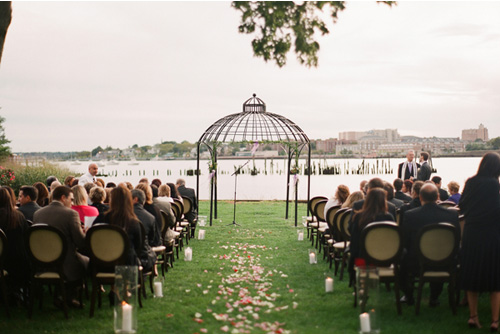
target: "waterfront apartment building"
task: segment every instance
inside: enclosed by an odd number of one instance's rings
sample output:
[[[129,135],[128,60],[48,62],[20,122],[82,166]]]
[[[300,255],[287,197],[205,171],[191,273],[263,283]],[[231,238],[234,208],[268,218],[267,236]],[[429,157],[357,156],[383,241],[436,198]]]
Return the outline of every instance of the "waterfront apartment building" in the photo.
[[[462,130],[462,140],[465,141],[469,142],[473,142],[479,139],[483,141],[488,141],[489,139],[488,133],[488,129],[483,126],[485,125],[481,124],[480,124],[478,129],[466,129]]]
[[[358,141],[363,139],[363,137],[372,137],[370,138],[377,137],[383,138],[389,142],[394,142],[399,140],[400,136],[397,129],[384,129],[380,130],[375,129],[367,131],[355,131],[339,132],[339,140],[350,141]]]

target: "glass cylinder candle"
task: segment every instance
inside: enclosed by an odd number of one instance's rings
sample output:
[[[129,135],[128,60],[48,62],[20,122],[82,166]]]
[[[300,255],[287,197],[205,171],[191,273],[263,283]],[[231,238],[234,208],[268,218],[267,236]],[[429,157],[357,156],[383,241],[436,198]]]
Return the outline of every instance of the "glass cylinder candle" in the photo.
[[[115,266],[115,278],[114,293],[115,297],[114,318],[114,329],[115,333],[137,333],[137,312],[138,306],[137,297],[137,293],[140,293],[138,282],[138,266]]]
[[[379,296],[379,275],[376,267],[365,266],[356,267],[356,277],[357,297],[359,309],[360,333],[367,334],[365,333],[375,334],[380,333],[380,330],[378,322],[376,309],[378,308]]]

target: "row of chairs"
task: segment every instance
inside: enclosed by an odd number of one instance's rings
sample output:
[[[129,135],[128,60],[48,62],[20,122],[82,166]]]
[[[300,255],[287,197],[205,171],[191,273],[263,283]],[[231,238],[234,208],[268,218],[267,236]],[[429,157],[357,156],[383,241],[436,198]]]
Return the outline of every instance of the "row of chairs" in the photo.
[[[31,225],[27,235],[27,250],[33,264],[33,273],[29,295],[28,316],[32,316],[34,300],[38,296],[41,308],[43,299],[41,294],[43,285],[56,285],[62,296],[62,306],[66,319],[68,315],[64,285],[66,280],[63,270],[63,264],[67,249],[67,241],[61,231],[54,227],[44,224]],[[89,229],[86,234],[86,242],[91,262],[89,270],[92,282],[90,317],[94,315],[96,299],[98,299],[98,306],[101,307],[101,285],[114,285],[114,269],[116,265],[125,263],[129,249],[129,240],[124,230],[118,227],[106,224],[97,224]],[[153,249],[157,255],[157,265],[163,277],[169,266],[173,267],[175,258],[173,249],[177,249],[177,260],[179,256],[179,249],[182,245],[182,239],[189,238],[190,230],[190,223],[185,224],[183,215],[186,210],[190,210],[190,199],[184,199],[186,205],[179,201],[172,206],[176,219],[174,230],[182,229],[177,237],[169,241],[165,238],[168,227],[166,213],[161,210],[162,222],[162,237],[164,244]],[[3,303],[9,316],[6,281],[7,273],[3,268],[8,241],[4,232],[0,229],[0,288],[4,297]],[[142,297],[146,298],[145,278],[149,277],[151,293],[153,288],[154,271],[145,271],[139,266],[139,304],[142,308]],[[79,300],[81,305],[83,290],[88,295],[86,279],[79,290]],[[140,223],[144,242],[145,235],[144,226]]]
[[[460,233],[450,224],[443,223],[428,226],[419,233],[419,258],[421,271],[418,280],[418,291],[416,313],[419,314],[423,283],[433,281],[449,281],[449,300],[453,313],[456,314],[456,302],[454,298],[456,275],[456,259],[459,247]],[[327,197],[320,196],[311,198],[308,204],[312,216],[307,218],[307,233],[312,245],[316,245],[320,253],[324,249],[324,258],[328,257],[331,269],[333,261],[335,265],[335,276],[340,266],[340,280],[342,280],[349,256],[350,234],[348,228],[349,221],[352,214],[352,209],[336,206],[329,208],[325,215],[324,211],[327,201]],[[401,307],[399,297],[399,262],[402,250],[401,238],[398,224],[393,222],[377,222],[367,225],[362,233],[361,248],[362,256],[366,262],[379,267],[379,274],[382,283],[394,283],[395,287],[397,312],[401,315]],[[355,275],[351,275],[349,284],[355,288]],[[442,205],[451,209],[456,207],[444,201]],[[355,290],[355,307],[357,303]]]

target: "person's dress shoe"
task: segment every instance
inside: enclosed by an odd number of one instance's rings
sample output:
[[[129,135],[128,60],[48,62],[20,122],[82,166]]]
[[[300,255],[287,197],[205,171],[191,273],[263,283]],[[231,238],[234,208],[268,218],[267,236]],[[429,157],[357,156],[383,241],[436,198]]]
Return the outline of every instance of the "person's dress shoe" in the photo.
[[[400,298],[400,303],[405,303],[409,305],[410,306],[414,305],[414,298],[412,297],[407,297],[406,295]]]
[[[499,328],[499,321],[497,320],[498,321],[493,321],[490,326],[490,332],[492,332],[497,333]]]
[[[476,315],[472,316],[468,319],[468,324],[469,328],[477,328],[477,329],[481,328],[481,326],[478,320],[478,316]]]

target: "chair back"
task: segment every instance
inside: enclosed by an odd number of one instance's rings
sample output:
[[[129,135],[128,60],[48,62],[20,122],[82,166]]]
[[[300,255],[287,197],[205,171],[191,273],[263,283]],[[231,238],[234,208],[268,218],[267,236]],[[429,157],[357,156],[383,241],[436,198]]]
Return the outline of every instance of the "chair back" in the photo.
[[[30,257],[35,268],[51,269],[62,274],[63,263],[67,252],[67,240],[63,233],[55,227],[44,224],[35,224],[30,227],[26,236],[27,240],[27,250]]]
[[[395,217],[397,225],[400,225],[401,215],[401,210],[402,209],[398,208],[396,210],[396,217]]]
[[[181,202],[177,200],[176,202],[175,199],[173,203],[171,203],[171,208],[175,217],[177,223],[178,222],[181,220],[182,214],[182,206],[181,208],[182,203],[179,203]]]
[[[125,231],[121,227],[108,224],[95,224],[86,232],[86,240],[92,265],[97,268],[104,268],[113,272],[115,266],[125,263],[130,250],[130,246],[129,239]]]
[[[448,208],[452,208],[457,206],[457,204],[455,202],[451,201],[441,201],[443,202],[439,202],[438,205],[441,206]]]
[[[352,209],[350,208],[345,208],[346,210],[341,212],[341,214],[338,221],[338,224],[342,238],[345,241],[350,241],[351,237],[351,235],[348,228],[350,219],[352,213]]]
[[[183,214],[186,214],[191,212],[193,207],[193,204],[191,199],[185,196],[182,196],[183,200]]]
[[[451,268],[456,262],[456,258],[458,253],[459,239],[459,232],[452,224],[446,223],[425,225],[419,232],[417,238],[417,252],[422,268],[438,270],[446,267]]]
[[[324,196],[318,196],[311,198],[308,203],[308,208],[311,215],[314,215],[314,210],[317,203],[322,200],[328,200],[328,198]]]
[[[403,248],[402,245],[399,227],[395,222],[383,221],[381,222],[374,222],[367,225],[361,232],[361,240],[360,244],[361,248],[361,256],[368,263],[376,266],[387,267],[394,263],[397,263],[400,257]]]
[[[316,218],[318,222],[325,222],[325,215],[324,211],[327,201],[328,200],[321,200],[317,202],[314,208],[313,214]]]
[[[332,206],[334,207],[330,207],[326,213],[325,220],[328,225],[330,232],[333,236],[334,240],[336,240],[335,229],[334,224],[335,226],[335,218],[338,212],[342,210],[340,206]]]

